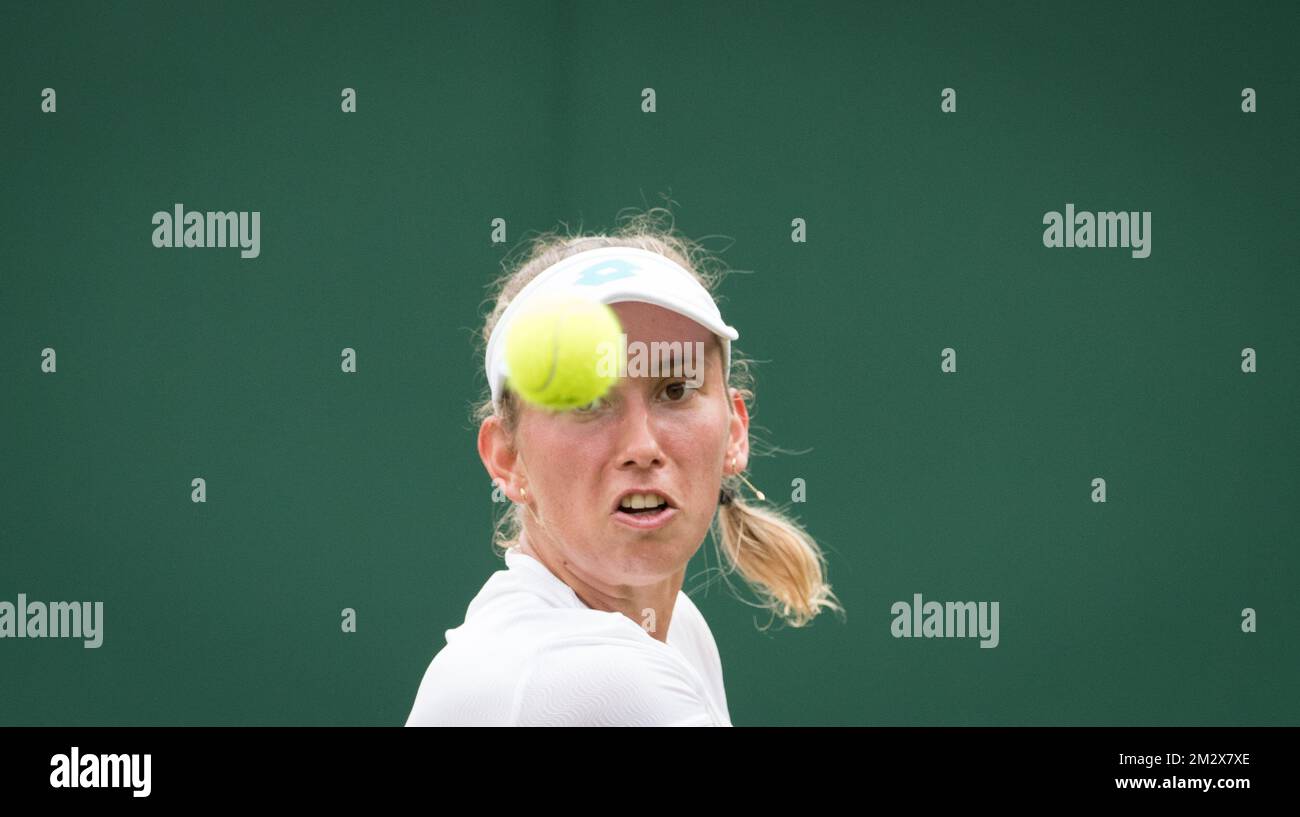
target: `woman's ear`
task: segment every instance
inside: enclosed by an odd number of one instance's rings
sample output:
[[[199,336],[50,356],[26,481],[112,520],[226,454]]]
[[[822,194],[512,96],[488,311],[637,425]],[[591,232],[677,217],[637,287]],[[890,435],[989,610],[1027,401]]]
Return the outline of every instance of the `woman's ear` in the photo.
[[[515,501],[524,501],[523,476],[520,472],[518,452],[512,447],[510,439],[497,415],[492,415],[484,420],[480,427],[478,438],[478,450],[481,460],[491,479],[507,497]]]
[[[747,409],[743,397],[738,389],[732,388],[728,390],[731,403],[731,411],[726,466],[730,468],[733,456],[735,461],[735,473],[743,472],[747,468],[749,453],[749,444],[748,433],[749,419]]]

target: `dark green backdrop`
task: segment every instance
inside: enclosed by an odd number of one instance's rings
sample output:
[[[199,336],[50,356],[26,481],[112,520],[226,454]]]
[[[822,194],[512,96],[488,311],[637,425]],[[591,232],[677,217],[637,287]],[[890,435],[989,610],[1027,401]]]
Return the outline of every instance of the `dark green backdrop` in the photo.
[[[807,502],[791,507],[828,552],[831,581],[849,616],[767,633],[722,584],[702,589],[703,550],[687,575],[720,647],[735,724],[1300,724],[1297,581],[1300,469],[1297,244],[1298,11],[1294,3],[888,3],[247,3],[7,3],[0,15],[0,276],[0,478],[0,599],[104,601],[103,647],[62,639],[0,639],[0,724],[402,724],[429,660],[497,561],[489,549],[493,504],[467,412],[485,384],[473,340],[503,255],[529,232],[557,226],[612,228],[620,209],[673,202],[678,226],[739,270],[720,291],[741,352],[759,360],[754,418],[765,442],[806,453],[755,459],[752,481],[788,505],[791,480],[807,480]],[[261,257],[243,261],[237,250],[153,248],[151,215],[181,202],[195,210],[260,210]],[[1152,255],[1141,260],[1120,249],[1044,249],[1042,215],[1070,203],[1081,209],[1152,211]],[[892,638],[890,605],[920,592],[926,599],[999,601],[1000,640]],[[359,373],[339,372],[341,348],[357,349]],[[490,243],[491,219],[507,219],[509,243]],[[358,632],[339,632],[343,607],[358,610]],[[207,479],[207,504],[189,501],[193,477]],[[340,112],[341,88],[357,89],[357,113]],[[1258,113],[1241,112],[1241,88],[1257,89]],[[939,371],[944,347],[957,349],[958,373]],[[808,243],[791,242],[791,219],[807,219]],[[957,89],[957,113],[940,112],[942,88]],[[58,373],[40,372],[44,347],[57,349]],[[1242,348],[1258,351],[1258,373],[1241,372]],[[57,113],[40,112],[42,88],[57,90]],[[1092,478],[1107,479],[1107,503],[1091,502]],[[643,87],[656,89],[658,112],[640,111]],[[1241,632],[1245,607],[1258,611],[1258,633]]]

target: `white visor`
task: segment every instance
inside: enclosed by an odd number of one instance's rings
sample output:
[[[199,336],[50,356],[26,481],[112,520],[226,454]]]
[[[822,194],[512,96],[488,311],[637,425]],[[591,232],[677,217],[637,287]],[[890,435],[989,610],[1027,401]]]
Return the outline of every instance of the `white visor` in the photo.
[[[582,252],[561,260],[530,281],[512,300],[494,327],[487,346],[485,365],[494,405],[499,409],[499,401],[509,374],[505,356],[505,339],[511,321],[534,297],[572,295],[589,298],[603,304],[632,301],[649,303],[674,311],[699,323],[719,337],[722,350],[724,384],[730,376],[730,342],[738,338],[738,331],[725,323],[712,296],[693,275],[665,256],[644,249],[623,247],[604,247]]]

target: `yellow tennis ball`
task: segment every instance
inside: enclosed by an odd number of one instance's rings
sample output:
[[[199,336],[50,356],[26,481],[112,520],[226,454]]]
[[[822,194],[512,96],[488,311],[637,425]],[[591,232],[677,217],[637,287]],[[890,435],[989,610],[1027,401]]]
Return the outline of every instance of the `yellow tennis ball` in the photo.
[[[622,342],[622,328],[616,313],[608,305],[579,296],[551,296],[529,305],[513,319],[504,342],[510,388],[530,403],[546,409],[559,411],[584,406],[604,396],[618,379],[625,353]]]

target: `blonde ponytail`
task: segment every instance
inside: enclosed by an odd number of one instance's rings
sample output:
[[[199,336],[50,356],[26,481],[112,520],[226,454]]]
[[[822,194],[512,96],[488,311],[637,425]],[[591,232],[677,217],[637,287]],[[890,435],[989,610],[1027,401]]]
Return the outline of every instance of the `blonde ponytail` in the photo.
[[[824,608],[844,612],[825,580],[825,559],[817,543],[798,523],[776,510],[752,504],[736,493],[731,502],[720,506],[715,526],[714,539],[729,568],[740,574],[760,599],[760,605],[794,627],[806,627]]]

